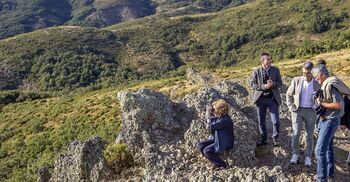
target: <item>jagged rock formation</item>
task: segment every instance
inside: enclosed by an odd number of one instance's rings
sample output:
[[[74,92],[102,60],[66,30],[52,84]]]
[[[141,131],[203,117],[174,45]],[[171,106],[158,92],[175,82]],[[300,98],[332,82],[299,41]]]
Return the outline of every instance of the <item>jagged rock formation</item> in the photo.
[[[192,84],[200,83],[201,84],[206,84],[212,79],[212,75],[208,74],[204,74],[200,73],[192,68],[188,68],[186,71],[186,76],[188,81]]]
[[[50,180],[51,176],[50,172],[49,171],[49,167],[47,166],[45,166],[41,168],[38,170],[38,176],[39,176],[37,181],[40,182],[46,182]]]
[[[255,108],[250,105],[249,91],[243,85],[247,83],[231,81],[222,81],[216,85],[203,87],[198,92],[187,95],[179,100],[173,101],[163,94],[147,89],[140,90],[134,93],[130,92],[118,92],[118,99],[120,100],[123,120],[122,129],[115,143],[127,143],[137,164],[133,168],[127,169],[109,179],[104,174],[109,174],[100,154],[101,145],[97,144],[97,149],[85,150],[87,144],[74,142],[67,153],[56,162],[54,174],[50,181],[78,181],[84,178],[93,181],[210,181],[312,181],[316,170],[315,164],[312,168],[307,168],[302,165],[289,166],[290,148],[290,139],[291,129],[289,119],[289,113],[284,103],[281,108],[281,132],[280,147],[269,146],[257,148],[255,144],[259,138],[257,130]],[[221,171],[210,171],[210,163],[194,148],[197,142],[208,137],[204,113],[206,105],[220,98],[226,99],[230,106],[229,113],[232,117],[234,122],[235,142],[234,149],[226,152],[221,156],[229,165],[228,169]],[[337,175],[336,181],[346,181],[349,175]],[[86,160],[82,158],[82,151],[89,151]],[[287,88],[283,86],[281,89],[284,94]],[[86,143],[99,143],[89,141]],[[282,94],[283,100],[286,95]],[[271,124],[268,119],[267,125]]]
[[[175,181],[196,181],[219,180],[237,181],[238,180],[256,179],[266,181],[274,178],[283,180],[288,179],[283,172],[281,166],[277,166],[271,169],[267,167],[260,168],[256,167],[259,161],[256,155],[255,137],[258,136],[254,118],[252,114],[245,114],[252,112],[253,108],[249,106],[249,92],[237,82],[224,81],[213,87],[204,87],[197,92],[190,94],[179,100],[173,103],[165,96],[153,91],[147,90],[141,90],[135,93],[119,93],[118,97],[120,100],[123,113],[123,128],[116,142],[126,142],[132,150],[137,145],[137,150],[134,150],[135,157],[140,163],[144,165],[146,175],[139,178],[148,181],[156,180],[162,181],[169,178]],[[236,138],[234,149],[223,154],[230,167],[228,170],[220,172],[212,172],[207,168],[211,166],[199,153],[195,148],[197,142],[208,137],[209,133],[206,128],[205,118],[204,113],[206,105],[220,98],[225,99],[230,105],[230,113],[234,122],[234,130]],[[159,142],[152,140],[147,129],[152,127],[153,123],[158,123],[165,128],[169,127],[165,124],[170,120],[174,124],[169,133],[160,138],[163,142]],[[144,113],[154,113],[155,111],[165,113],[152,118],[152,124],[148,125],[143,122],[148,120],[149,115]],[[135,143],[135,136],[137,136],[144,144]],[[174,117],[174,113],[181,116],[180,118]],[[177,106],[181,106],[180,110]]]
[[[117,143],[122,142],[126,143],[134,153],[137,160],[141,162],[147,161],[150,159],[139,159],[147,156],[151,158],[148,154],[153,153],[152,151],[156,150],[161,145],[167,145],[181,140],[183,134],[189,124],[189,120],[194,116],[190,111],[185,109],[181,104],[176,104],[170,101],[168,97],[162,94],[146,89],[145,90],[141,90],[136,93],[128,93],[124,92],[118,93],[118,97],[121,102],[121,105],[123,113],[123,127],[116,141]],[[152,160],[148,164],[153,165]]]
[[[110,170],[107,166],[102,154],[104,149],[103,148],[104,144],[99,137],[95,137],[85,142],[75,141],[71,143],[67,152],[59,157],[55,163],[54,172],[49,182],[59,182],[64,181],[68,182],[77,181],[109,181],[112,174]]]
[[[96,10],[87,16],[86,16],[85,20],[84,20],[87,25],[90,25],[100,27],[104,27],[110,25],[111,25],[125,21],[130,20],[136,19],[141,17],[148,16],[154,14],[154,10],[152,6],[149,1],[148,3],[140,1],[135,3],[131,1],[131,2],[122,3],[114,5],[108,6],[104,8]]]

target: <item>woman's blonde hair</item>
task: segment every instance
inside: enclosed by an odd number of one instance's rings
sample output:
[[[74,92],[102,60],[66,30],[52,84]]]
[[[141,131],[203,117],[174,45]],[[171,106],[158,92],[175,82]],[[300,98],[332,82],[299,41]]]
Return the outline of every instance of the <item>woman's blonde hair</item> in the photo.
[[[227,114],[229,109],[228,104],[225,100],[221,99],[219,99],[212,103],[213,108],[217,111],[216,112],[222,115],[223,115]]]

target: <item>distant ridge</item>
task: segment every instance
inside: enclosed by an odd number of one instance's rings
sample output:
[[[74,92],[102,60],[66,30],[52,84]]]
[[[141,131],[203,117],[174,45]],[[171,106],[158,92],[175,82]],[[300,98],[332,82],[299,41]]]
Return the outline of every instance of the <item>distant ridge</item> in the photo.
[[[180,0],[176,1],[170,0],[10,0],[4,0],[0,2],[0,39],[44,28],[60,25],[75,25],[98,28],[113,25],[117,23],[125,21],[155,14],[162,14],[170,16],[197,13],[213,11],[217,11],[225,7],[240,5],[247,0],[227,0],[223,1],[217,0]]]
[[[183,70],[176,70],[183,65],[193,64],[208,67],[224,67],[234,65],[244,67],[257,64],[256,58],[262,51],[272,53],[275,62],[286,59],[301,58],[350,47],[350,23],[349,19],[350,5],[349,0],[335,1],[309,1],[305,2],[300,0],[284,1],[274,1],[256,1],[218,12],[194,15],[185,15],[172,17],[164,16],[151,16],[140,19],[125,22],[102,29],[74,26],[58,26],[12,37],[0,41],[0,78],[6,78],[6,73],[13,75],[11,79],[1,79],[6,81],[0,84],[0,89],[27,88],[34,88],[47,91],[70,90],[81,87],[95,86],[104,87],[114,84],[124,83],[131,80],[139,80],[159,78],[172,74],[183,74]],[[101,3],[99,7],[105,7]]]

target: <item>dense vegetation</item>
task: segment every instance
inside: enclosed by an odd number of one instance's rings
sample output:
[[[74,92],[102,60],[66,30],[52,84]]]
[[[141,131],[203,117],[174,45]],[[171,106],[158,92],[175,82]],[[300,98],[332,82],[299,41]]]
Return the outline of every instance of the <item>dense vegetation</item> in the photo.
[[[190,53],[198,56],[203,55],[200,59],[205,60],[205,57],[211,57],[207,61],[210,65],[214,66],[218,64],[225,66],[234,64],[239,61],[243,66],[254,60],[262,51],[271,52],[276,61],[289,58],[301,57],[344,48],[349,46],[349,36],[350,36],[348,15],[350,3],[342,2],[333,3],[334,6],[343,6],[344,10],[333,9],[329,9],[325,2],[313,1],[307,1],[302,3],[297,1],[274,1],[270,0],[265,2],[250,4],[235,9],[235,11],[227,11],[218,13],[214,18],[200,26],[196,27],[197,35],[193,36],[190,43]]]
[[[5,55],[2,60],[2,65],[6,65],[7,70],[15,75],[19,78],[24,79],[22,86],[36,90],[40,89],[49,90],[55,89],[72,88],[89,85],[101,80],[99,78],[108,78],[112,74],[116,74],[118,61],[117,54],[121,40],[112,33],[108,31],[98,31],[94,29],[82,29],[78,27],[67,27],[63,28],[57,28],[39,31],[8,41],[2,41],[1,46],[1,55]],[[8,82],[13,82],[17,80],[8,80]],[[106,84],[109,81],[105,80]],[[12,83],[7,84],[14,85]]]
[[[298,58],[349,47],[350,43],[349,16],[350,2],[346,0],[330,2],[310,0],[302,3],[298,0],[291,1],[269,0],[250,3],[216,13],[199,15],[172,17],[156,17],[145,18],[116,25],[103,30],[91,28],[67,27],[57,27],[43,30],[0,41],[0,80],[4,80],[0,85],[0,89],[27,88],[40,91],[70,90],[75,88],[90,86],[104,87],[114,84],[119,84],[129,80],[136,80],[162,77],[168,70],[174,70],[185,64],[199,64],[211,67],[237,65],[243,66],[255,64],[256,57],[263,51],[272,53],[275,61],[294,58]]]
[[[6,37],[16,35],[25,32],[29,32],[38,29],[57,25],[61,25],[70,19],[71,7],[67,0],[62,0],[12,0],[0,0],[0,39]]]
[[[35,90],[46,90],[50,91],[63,90],[69,90],[80,87],[89,86],[108,86],[112,84],[119,84],[129,80],[138,80],[148,78],[155,78],[164,75],[167,71],[175,69],[183,63],[178,62],[174,46],[186,39],[189,27],[194,25],[192,21],[187,21],[187,24],[181,24],[185,21],[180,20],[168,21],[164,18],[161,25],[157,26],[151,22],[147,25],[150,33],[148,36],[146,31],[141,31],[143,38],[151,35],[151,38],[140,41],[135,39],[139,36],[130,31],[126,31],[122,33],[113,33],[112,31],[82,28],[76,27],[61,27],[42,30],[0,42],[0,66],[6,68],[6,73],[12,73],[14,79],[4,80],[1,85],[3,89],[7,88],[11,88],[15,85],[20,88],[25,87]],[[8,75],[0,72],[0,78]],[[158,32],[164,30],[161,34]]]
[[[18,0],[0,0],[0,39],[35,30],[60,25],[75,25],[91,27],[104,27],[128,20],[151,15],[156,13],[156,8],[160,9],[159,13],[165,13],[168,15],[173,15],[214,11],[227,7],[243,4],[247,0],[175,0],[102,0]]]
[[[115,17],[119,17],[118,12],[118,8],[128,7],[129,11],[138,12],[136,13],[132,13],[132,18],[136,18],[149,15],[154,13],[154,8],[149,0],[106,0],[102,1],[88,0],[0,0],[0,39],[26,32],[30,32],[34,30],[65,24],[72,25],[78,25],[100,27],[117,23],[124,20],[120,18],[115,19]],[[107,13],[112,7],[117,7],[117,10]]]
[[[231,77],[258,64],[257,57],[262,51],[270,52],[277,63],[286,59],[303,58],[322,53],[350,47],[350,24],[348,12],[350,12],[350,2],[346,0],[329,1],[325,0],[290,0],[269,0],[267,1],[257,1],[236,7],[213,13],[172,17],[162,16],[154,16],[127,22],[103,29],[75,27],[53,27],[6,39],[0,41],[0,89],[5,91],[0,92],[0,181],[35,181],[37,169],[46,164],[52,167],[55,157],[66,148],[71,141],[76,139],[83,140],[95,135],[101,136],[105,141],[113,142],[118,132],[120,117],[118,103],[115,98],[116,91],[127,87],[129,81],[138,81],[183,75],[185,65],[196,65],[208,68],[219,67],[223,70],[226,66],[235,65],[234,71],[223,73]],[[162,86],[174,84],[176,79],[165,80]],[[349,65],[349,60],[336,66],[345,67]],[[91,0],[79,5],[89,8]],[[297,69],[290,69],[293,75],[297,74]],[[3,3],[11,1],[1,1],[3,10]],[[83,14],[74,10],[76,14]]]
[[[120,124],[118,104],[115,98],[114,92],[109,91],[101,92],[93,92],[86,94],[80,94],[80,96],[68,95],[63,97],[37,100],[33,101],[26,101],[21,103],[8,105],[2,109],[0,116],[0,143],[1,147],[0,152],[0,181],[19,181],[36,181],[36,175],[37,171],[41,166],[46,165],[52,166],[57,154],[64,150],[72,140],[84,140],[96,134],[106,141],[113,142],[118,133],[118,129]]]
[[[155,8],[150,0],[109,0],[105,1],[83,0],[71,0],[72,8],[72,19],[66,24],[73,25],[85,26],[94,27],[103,27],[118,23],[126,20],[133,19],[141,17],[150,15],[155,13]]]

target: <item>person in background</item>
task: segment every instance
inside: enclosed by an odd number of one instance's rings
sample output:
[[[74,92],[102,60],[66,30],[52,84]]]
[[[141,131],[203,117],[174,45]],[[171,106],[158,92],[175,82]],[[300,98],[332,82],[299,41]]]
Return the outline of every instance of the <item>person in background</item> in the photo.
[[[228,149],[233,148],[234,140],[233,123],[231,118],[228,114],[229,108],[227,102],[222,99],[220,99],[214,102],[213,102],[212,106],[207,107],[206,111],[206,115],[208,127],[212,135],[206,140],[202,141],[197,144],[197,149],[213,164],[212,169],[216,170],[226,169],[227,165],[220,157],[220,153],[221,153]]]
[[[338,78],[334,76],[330,76],[328,70],[325,65],[321,64],[314,68],[312,72],[315,79],[320,83],[322,92],[322,97],[318,97],[316,100],[319,106],[325,108],[325,112],[321,116],[320,122],[318,126],[319,130],[319,133],[316,146],[315,151],[317,162],[317,173],[316,177],[317,181],[328,181],[328,178],[334,178],[334,170],[335,166],[333,141],[335,133],[340,123],[340,119],[344,113],[344,100],[342,95],[349,95],[350,91],[348,87]]]
[[[278,141],[280,125],[279,110],[279,105],[281,105],[281,98],[280,94],[279,89],[282,84],[282,81],[279,69],[273,66],[272,65],[272,60],[271,56],[267,53],[262,53],[260,56],[261,67],[255,69],[252,74],[250,84],[254,91],[252,97],[252,103],[256,105],[258,118],[259,130],[261,137],[261,141],[257,143],[257,146],[267,145],[266,117],[266,112],[268,108],[270,113],[270,114],[273,125],[273,131],[272,138],[274,146],[278,146]]]
[[[310,167],[311,165],[311,157],[313,152],[313,148],[314,142],[313,133],[315,128],[316,116],[316,112],[313,108],[315,100],[312,94],[320,89],[320,84],[315,80],[314,80],[311,72],[314,66],[312,62],[308,61],[303,64],[302,71],[303,76],[296,77],[292,80],[291,84],[288,88],[286,95],[287,106],[291,112],[292,122],[292,128],[293,130],[291,143],[292,151],[292,157],[290,161],[291,164],[297,164],[299,155],[299,140],[301,133],[303,123],[305,124],[306,136],[306,142],[305,161],[304,165]]]
[[[320,59],[317,59],[316,63],[317,61],[317,66],[322,65],[326,66],[326,61],[323,59],[319,58]],[[318,116],[315,124],[316,128],[315,126],[315,134],[318,135],[318,127],[317,127],[319,122],[319,118]]]
[[[326,61],[323,59],[317,59],[317,66],[321,64],[325,66],[326,66]]]

